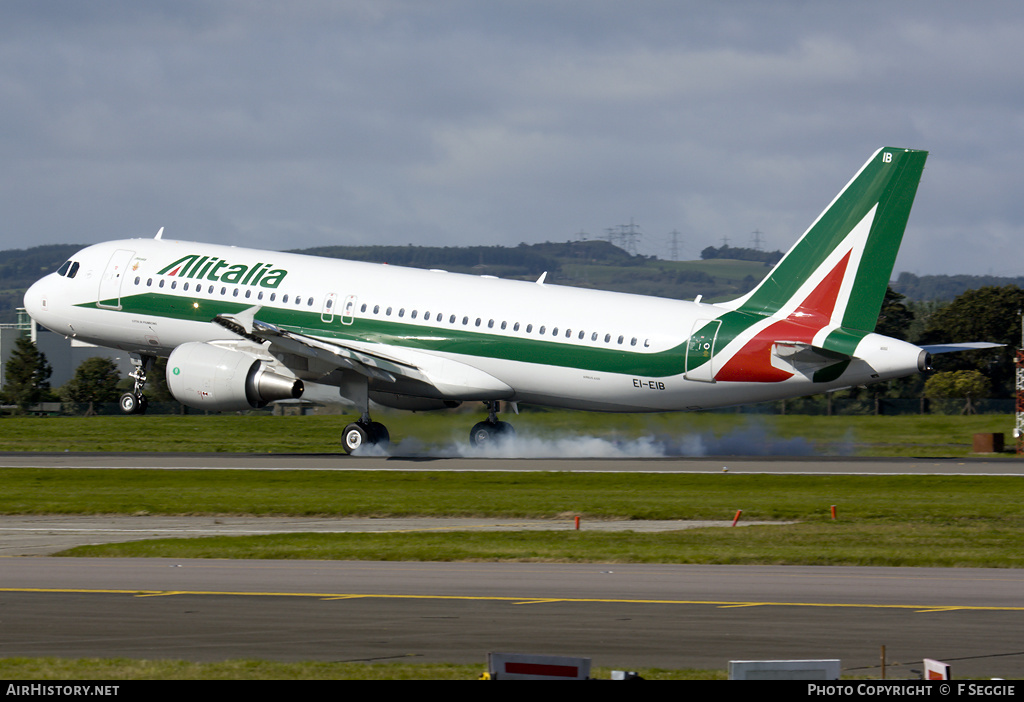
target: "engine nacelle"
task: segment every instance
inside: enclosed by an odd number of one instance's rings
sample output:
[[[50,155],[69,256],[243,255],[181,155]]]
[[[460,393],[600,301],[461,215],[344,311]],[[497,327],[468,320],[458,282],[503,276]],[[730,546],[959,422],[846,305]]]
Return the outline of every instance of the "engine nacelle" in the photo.
[[[191,342],[177,346],[167,361],[167,383],[170,391],[177,401],[194,408],[215,411],[237,411],[262,407],[275,400],[300,398],[305,388],[301,380],[274,373],[259,359],[247,353],[200,342]]]

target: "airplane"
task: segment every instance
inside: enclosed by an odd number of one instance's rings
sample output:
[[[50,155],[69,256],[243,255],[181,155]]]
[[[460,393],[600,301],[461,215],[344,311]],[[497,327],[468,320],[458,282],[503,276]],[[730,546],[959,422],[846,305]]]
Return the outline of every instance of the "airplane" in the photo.
[[[749,293],[727,302],[684,301],[547,284],[544,275],[532,282],[164,239],[162,228],[154,238],[112,241],[85,248],[25,292],[25,308],[39,324],[69,337],[130,353],[135,387],[120,398],[123,413],[145,412],[144,385],[157,357],[167,357],[167,383],[174,398],[189,407],[214,411],[250,410],[275,401],[302,398],[309,382],[333,386],[360,414],[341,434],[346,453],[390,442],[388,428],[370,418],[371,403],[407,410],[443,409],[471,401],[485,403],[489,416],[471,427],[471,443],[481,447],[515,435],[510,423],[498,419],[501,402],[518,414],[518,403],[607,412],[692,411],[810,395],[907,376],[928,369],[930,354],[996,346],[982,343],[919,346],[873,333],[928,152],[887,147],[876,151],[766,277]]]

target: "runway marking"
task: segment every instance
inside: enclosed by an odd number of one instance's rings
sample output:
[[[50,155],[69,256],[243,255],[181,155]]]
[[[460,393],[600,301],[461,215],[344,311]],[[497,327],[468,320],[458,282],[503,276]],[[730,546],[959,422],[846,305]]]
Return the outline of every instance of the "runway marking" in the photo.
[[[365,599],[427,600],[502,602],[514,604],[579,603],[686,605],[704,605],[728,608],[765,606],[774,607],[858,608],[907,610],[923,613],[962,611],[989,611],[1024,612],[1024,606],[918,605],[897,604],[845,603],[730,601],[603,598],[546,598],[528,599],[506,596],[435,595],[350,593],[251,592],[219,591],[100,589],[71,588],[0,588],[0,593],[79,594],[117,594],[141,597],[185,595],[198,596],[264,597],[296,597],[326,600]]]

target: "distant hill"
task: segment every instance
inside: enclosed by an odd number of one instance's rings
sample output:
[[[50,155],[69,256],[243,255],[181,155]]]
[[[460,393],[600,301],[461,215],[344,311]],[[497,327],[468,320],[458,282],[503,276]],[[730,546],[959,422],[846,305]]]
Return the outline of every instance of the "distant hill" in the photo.
[[[707,247],[700,252],[702,260],[719,259],[728,259],[760,262],[773,265],[779,262],[783,256],[783,251],[774,251],[768,252],[756,249],[724,245],[720,247]]]
[[[966,291],[988,286],[1001,287],[1013,285],[1024,289],[1024,277],[977,276],[965,275],[932,275],[918,276],[903,271],[891,285],[892,289],[915,301],[951,301]]]

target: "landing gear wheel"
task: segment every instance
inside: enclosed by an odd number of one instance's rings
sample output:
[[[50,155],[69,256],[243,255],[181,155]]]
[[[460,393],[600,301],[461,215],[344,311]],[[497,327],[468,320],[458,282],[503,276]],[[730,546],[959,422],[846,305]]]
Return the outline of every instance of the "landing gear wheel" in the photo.
[[[389,433],[385,426],[377,422],[354,422],[345,427],[342,437],[343,449],[349,454],[364,446],[375,445],[383,449],[389,445],[390,441]]]
[[[130,392],[122,394],[119,401],[121,411],[125,414],[144,414],[148,406],[148,399],[143,395],[139,395]]]
[[[373,437],[373,443],[385,450],[390,445],[390,436],[386,426],[378,422],[370,422],[370,428],[371,434]]]
[[[481,448],[494,445],[499,442],[506,440],[515,436],[515,431],[511,424],[501,421],[492,422],[488,421],[482,421],[473,426],[470,433],[470,442],[474,447]]]

